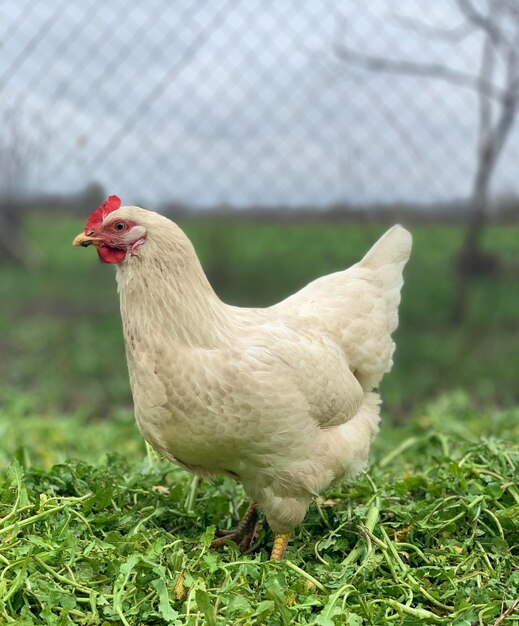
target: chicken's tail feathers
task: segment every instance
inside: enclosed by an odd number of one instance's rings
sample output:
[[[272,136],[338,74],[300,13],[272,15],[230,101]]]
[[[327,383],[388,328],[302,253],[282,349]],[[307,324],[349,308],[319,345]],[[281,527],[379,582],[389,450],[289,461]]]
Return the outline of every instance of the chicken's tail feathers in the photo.
[[[401,271],[408,260],[410,256],[412,247],[412,236],[405,228],[397,224],[387,231],[371,248],[362,259],[358,265],[373,270],[377,270],[389,264],[398,267]]]
[[[357,266],[368,273],[369,281],[373,281],[380,287],[373,293],[378,293],[377,298],[381,298],[385,302],[382,317],[374,316],[376,322],[380,322],[385,330],[382,334],[384,338],[379,345],[387,347],[388,357],[386,371],[391,368],[394,343],[391,336],[398,326],[398,309],[401,297],[400,293],[403,283],[403,269],[411,254],[412,242],[412,235],[400,225],[396,225],[386,232],[372,247]]]
[[[410,256],[412,247],[412,236],[406,229],[399,225],[395,225],[384,234],[372,247],[359,263],[359,267],[372,273],[382,289],[382,293],[386,303],[388,319],[388,328],[390,333],[394,332],[398,325],[398,307],[400,303],[400,293],[403,283],[403,269]]]

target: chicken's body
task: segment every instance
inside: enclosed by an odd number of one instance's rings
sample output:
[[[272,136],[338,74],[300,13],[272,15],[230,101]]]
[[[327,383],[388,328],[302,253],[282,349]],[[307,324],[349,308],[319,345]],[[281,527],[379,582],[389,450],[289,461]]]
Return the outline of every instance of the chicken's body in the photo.
[[[410,254],[411,236],[402,227],[394,227],[352,268],[315,280],[300,291],[275,306],[262,309],[237,308],[223,303],[212,290],[189,240],[177,225],[164,217],[136,207],[123,207],[111,213],[104,221],[122,219],[145,227],[145,244],[116,264],[127,358],[137,423],[144,437],[170,460],[201,476],[231,475],[241,481],[248,495],[259,504],[275,534],[287,533],[302,521],[312,498],[335,480],[356,475],[366,464],[371,441],[379,426],[379,397],[375,390],[384,373],[390,369],[394,345],[390,335],[396,328],[403,267]]]

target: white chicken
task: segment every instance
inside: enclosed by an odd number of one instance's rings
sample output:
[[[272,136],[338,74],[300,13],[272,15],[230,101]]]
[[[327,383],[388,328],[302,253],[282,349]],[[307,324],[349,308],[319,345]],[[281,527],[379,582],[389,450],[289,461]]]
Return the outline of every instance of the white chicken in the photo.
[[[90,216],[83,233],[74,238],[74,245],[95,245],[102,262],[115,263],[129,373],[138,428],[149,443],[171,461],[201,476],[230,475],[241,482],[252,503],[237,530],[213,542],[217,547],[230,538],[243,546],[249,543],[260,507],[275,535],[271,558],[283,559],[291,531],[303,520],[312,499],[336,479],[355,477],[366,465],[370,444],[378,429],[380,400],[376,389],[383,375],[391,369],[394,344],[391,335],[397,327],[403,268],[410,255],[412,238],[402,226],[394,226],[351,268],[317,279],[281,303],[265,308],[241,308],[224,304],[211,288],[189,239],[179,227],[164,216],[135,206],[120,206],[120,199],[113,195]]]

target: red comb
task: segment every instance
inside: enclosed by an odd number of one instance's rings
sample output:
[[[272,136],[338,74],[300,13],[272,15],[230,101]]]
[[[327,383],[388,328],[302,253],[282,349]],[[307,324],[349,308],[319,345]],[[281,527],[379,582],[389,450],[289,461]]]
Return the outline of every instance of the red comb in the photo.
[[[115,195],[111,195],[90,215],[85,225],[85,231],[92,230],[96,230],[102,223],[105,217],[110,213],[121,207],[121,201],[119,197]]]

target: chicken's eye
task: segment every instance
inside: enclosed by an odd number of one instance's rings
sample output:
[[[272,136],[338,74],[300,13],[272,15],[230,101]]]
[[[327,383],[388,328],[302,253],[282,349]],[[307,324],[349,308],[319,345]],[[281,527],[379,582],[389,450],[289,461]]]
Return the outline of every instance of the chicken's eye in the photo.
[[[125,229],[126,225],[122,222],[119,222],[114,224],[114,229],[118,231],[121,231]]]

